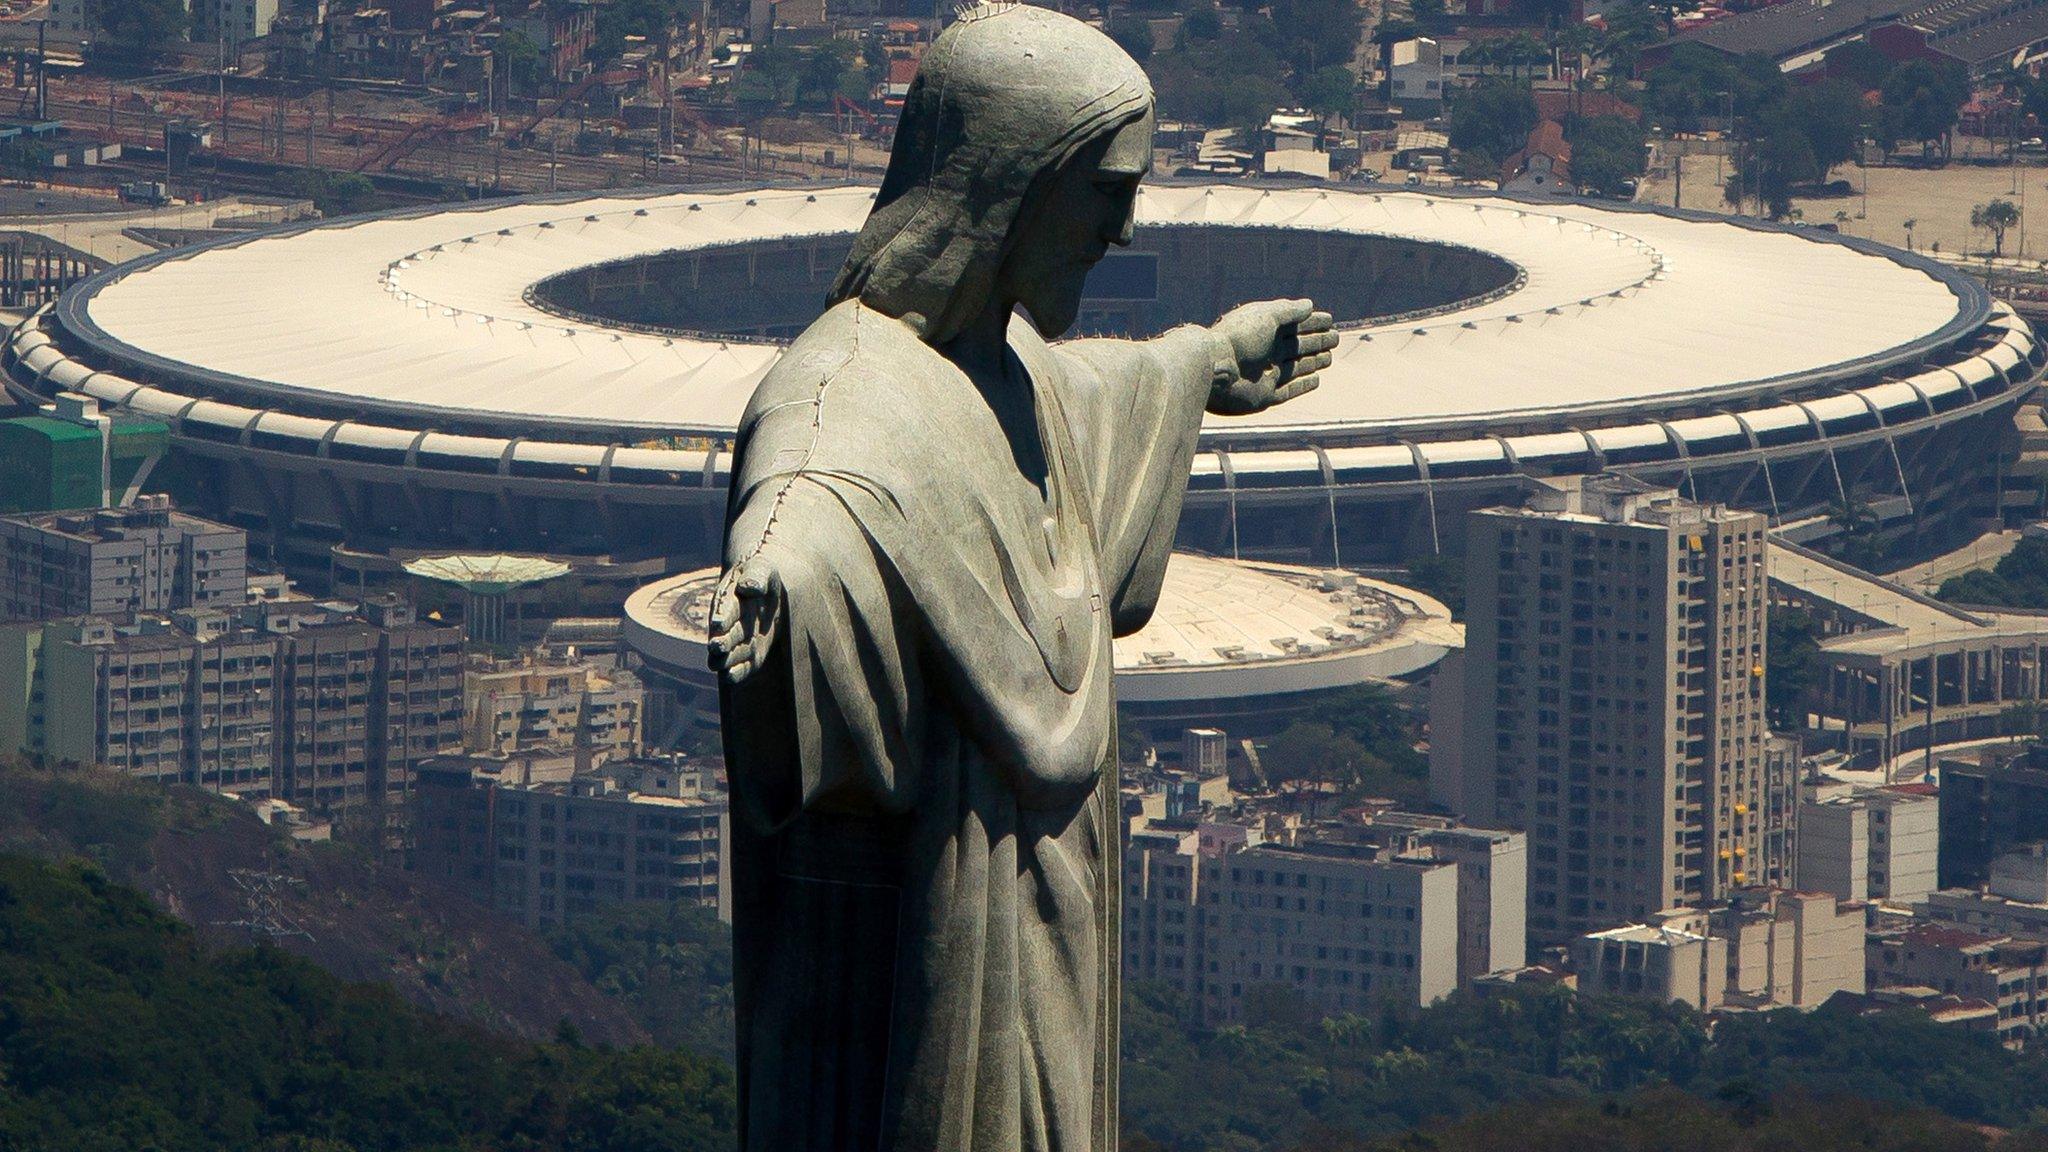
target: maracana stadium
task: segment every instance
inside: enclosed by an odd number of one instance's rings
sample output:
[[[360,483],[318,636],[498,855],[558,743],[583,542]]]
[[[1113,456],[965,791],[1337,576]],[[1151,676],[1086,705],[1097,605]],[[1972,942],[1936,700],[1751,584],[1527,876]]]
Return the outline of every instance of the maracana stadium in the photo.
[[[1141,336],[1262,296],[1310,296],[1337,315],[1343,340],[1318,392],[1254,418],[1211,419],[1194,466],[1181,546],[1206,553],[1320,567],[1384,563],[1457,547],[1466,510],[1515,500],[1526,477],[1622,470],[1705,499],[1767,511],[1800,540],[1824,536],[1847,508],[1932,552],[2003,510],[2002,449],[2045,358],[2029,327],[1970,278],[1913,254],[1812,229],[1630,206],[1337,186],[1159,182],[1140,194],[1138,240],[1094,271],[1083,329]],[[754,385],[820,305],[874,194],[856,186],[750,186],[486,202],[328,221],[161,253],[85,281],[11,333],[3,355],[10,390],[37,403],[67,391],[168,424],[185,502],[253,530],[251,544],[300,574],[330,571],[335,559],[439,549],[542,553],[658,575],[714,561],[734,424]]]

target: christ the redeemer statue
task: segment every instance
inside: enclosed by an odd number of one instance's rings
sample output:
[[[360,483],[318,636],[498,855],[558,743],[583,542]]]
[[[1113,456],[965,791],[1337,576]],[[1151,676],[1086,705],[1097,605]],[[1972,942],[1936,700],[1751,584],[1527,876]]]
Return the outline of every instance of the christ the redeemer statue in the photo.
[[[1310,390],[1336,339],[1307,301],[1260,302],[1147,341],[1087,340],[1049,346],[1075,322],[1088,268],[1131,236],[1137,184],[1151,166],[1154,103],[1143,71],[1102,33],[1045,9],[1010,3],[971,9],[933,42],[908,93],[886,177],[823,315],[793,343],[759,387],[740,425],[712,637],[735,810],[731,838],[742,1147],[749,1152],[1114,1152],[1116,1132],[1120,842],[1111,641],[1146,622],[1161,587],[1203,413],[1252,413]]]

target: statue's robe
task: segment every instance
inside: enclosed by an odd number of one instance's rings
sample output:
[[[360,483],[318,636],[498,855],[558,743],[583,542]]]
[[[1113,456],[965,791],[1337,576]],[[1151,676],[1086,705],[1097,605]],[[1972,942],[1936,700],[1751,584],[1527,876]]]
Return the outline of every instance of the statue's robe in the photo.
[[[1215,362],[1208,334],[1187,328],[1148,342],[1082,341],[1051,348],[1021,319],[1011,324],[1009,379],[977,383],[896,320],[849,300],[834,307],[789,348],[754,396],[740,429],[728,522],[728,566],[758,555],[782,576],[787,614],[763,667],[722,694],[724,731],[735,810],[731,839],[742,1144],[750,1152],[1008,1152],[1013,1149],[1102,1152],[1115,1148],[1120,842],[1111,638],[1143,626],[1161,586]]]

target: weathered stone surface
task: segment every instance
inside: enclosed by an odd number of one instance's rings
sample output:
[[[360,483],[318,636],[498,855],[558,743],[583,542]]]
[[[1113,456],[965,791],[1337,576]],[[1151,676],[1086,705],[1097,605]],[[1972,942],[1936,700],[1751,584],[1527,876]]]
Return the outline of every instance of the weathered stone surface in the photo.
[[[1109,641],[1143,624],[1159,593],[1202,412],[1251,413],[1309,389],[1335,340],[1307,301],[1262,302],[1143,343],[1095,339],[1048,346],[1075,321],[1084,275],[1109,245],[1128,242],[1137,183],[1151,165],[1152,99],[1142,71],[1104,35],[1068,17],[1020,4],[973,8],[934,42],[910,91],[885,182],[826,311],[795,343],[756,392],[741,425],[712,641],[735,806],[732,852],[743,1146],[751,1152],[1114,1150],[1120,835]]]

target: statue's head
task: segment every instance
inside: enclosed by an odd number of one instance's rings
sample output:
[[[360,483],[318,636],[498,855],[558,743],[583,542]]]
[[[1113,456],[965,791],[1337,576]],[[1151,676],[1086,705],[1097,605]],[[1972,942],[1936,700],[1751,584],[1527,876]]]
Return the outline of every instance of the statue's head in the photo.
[[[1065,332],[1077,316],[1085,273],[1111,244],[1128,243],[1137,184],[1150,167],[1153,118],[1151,89],[1140,67],[1105,35],[1069,17],[1025,4],[1003,3],[971,8],[932,43],[908,92],[888,170],[873,210],[833,291],[834,302],[856,296],[869,306],[912,324],[928,344],[948,341],[994,300],[1020,303],[1038,330],[1050,337]]]

